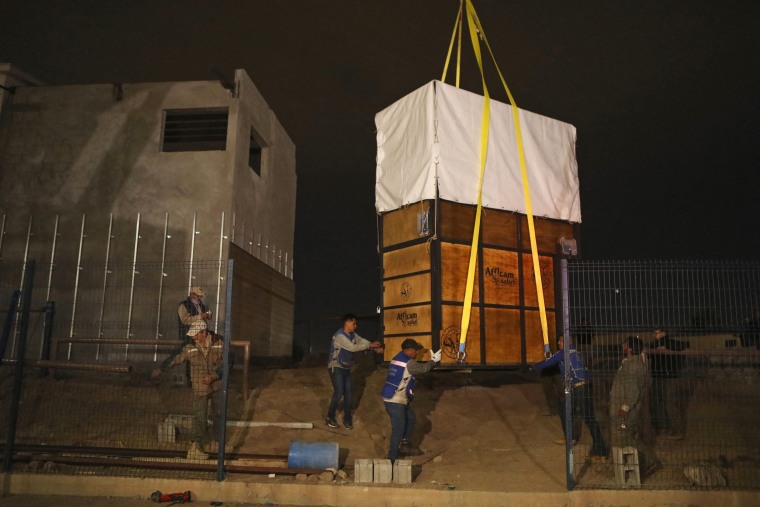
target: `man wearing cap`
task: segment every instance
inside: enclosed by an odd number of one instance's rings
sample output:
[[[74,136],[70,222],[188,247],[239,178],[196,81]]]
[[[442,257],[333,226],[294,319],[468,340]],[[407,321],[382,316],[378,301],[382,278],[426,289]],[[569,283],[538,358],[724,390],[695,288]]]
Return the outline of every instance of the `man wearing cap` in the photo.
[[[424,362],[417,361],[416,357],[418,352],[424,347],[413,339],[405,339],[401,345],[401,351],[389,362],[387,378],[381,392],[391,424],[391,433],[388,456],[392,463],[401,455],[415,456],[423,453],[411,443],[416,416],[411,404],[414,396],[415,376],[427,373],[432,370],[441,359],[441,351],[431,353],[431,360]]]
[[[202,299],[206,294],[204,288],[197,286],[193,286],[190,290],[189,296],[178,304],[178,326],[180,345],[171,352],[167,360],[172,360],[181,350],[183,346],[189,343],[188,333],[192,324],[198,322],[206,324],[211,317],[211,313],[207,308]],[[185,368],[179,368],[175,371],[174,380],[176,384],[191,386],[189,365],[185,365]]]
[[[351,367],[353,363],[353,356],[354,352],[371,349],[380,355],[384,350],[379,341],[371,342],[356,334],[357,324],[356,314],[347,314],[342,317],[342,327],[336,331],[331,340],[330,351],[328,358],[328,368],[334,392],[329,406],[325,422],[328,427],[339,428],[336,418],[336,410],[342,397],[344,408],[343,424],[348,429],[353,429],[352,418],[352,386]]]
[[[179,339],[183,341],[187,334],[191,325],[195,322],[205,322],[211,318],[211,313],[207,308],[202,299],[206,295],[205,291],[202,287],[196,286],[190,289],[189,296],[178,304],[178,317]]]
[[[221,392],[221,381],[223,370],[224,345],[221,339],[212,340],[212,336],[207,330],[205,322],[199,321],[192,324],[188,332],[191,342],[184,346],[181,352],[169,362],[153,372],[154,377],[160,375],[163,369],[180,364],[186,361],[190,363],[193,395],[192,408],[193,417],[190,438],[191,443],[186,459],[197,460],[205,460],[210,457],[202,450],[211,440],[215,440],[219,427]],[[211,411],[212,427],[208,428],[208,405],[211,401]]]
[[[641,357],[643,342],[636,336],[629,336],[622,344],[624,357],[615,377],[611,388],[609,410],[611,425],[611,439],[613,447],[635,447],[638,452],[638,458],[641,474],[641,479],[653,473],[660,466],[660,462],[656,457],[653,450],[645,442],[642,436],[641,410],[645,392],[650,386],[651,381],[649,372]]]

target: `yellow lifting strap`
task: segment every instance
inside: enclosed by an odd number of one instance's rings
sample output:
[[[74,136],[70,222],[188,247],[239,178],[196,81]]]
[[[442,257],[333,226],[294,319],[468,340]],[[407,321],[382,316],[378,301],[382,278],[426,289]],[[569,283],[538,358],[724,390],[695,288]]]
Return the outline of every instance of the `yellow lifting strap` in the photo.
[[[446,76],[455,38],[459,35],[456,75],[456,86],[459,87],[460,65],[461,57],[462,8],[465,4],[471,42],[481,75],[484,99],[481,127],[481,143],[477,206],[470,255],[460,328],[460,341],[457,362],[465,362],[466,354],[465,348],[471,313],[473,286],[479,239],[479,234],[482,209],[482,190],[488,145],[490,118],[490,98],[485,79],[479,41],[481,37],[489,52],[511,104],[515,129],[522,183],[525,198],[533,267],[545,353],[548,357],[550,353],[546,312],[536,238],[526,163],[519,118],[519,110],[495,59],[471,0],[461,0],[457,17],[443,72],[442,83]]]

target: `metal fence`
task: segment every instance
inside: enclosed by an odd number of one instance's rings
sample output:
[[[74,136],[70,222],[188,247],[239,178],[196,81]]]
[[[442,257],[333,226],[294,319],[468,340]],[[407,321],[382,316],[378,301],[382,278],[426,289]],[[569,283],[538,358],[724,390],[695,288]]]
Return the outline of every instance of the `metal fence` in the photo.
[[[215,350],[223,360],[213,363],[214,371],[223,381],[212,384],[212,395],[195,385],[202,380],[188,375],[185,364],[164,368],[164,375],[151,375],[182,342],[178,338],[178,303],[188,298],[187,279],[207,290],[206,300],[212,313],[206,326],[220,338],[230,326],[231,284],[218,283],[220,279],[232,280],[232,261],[225,261],[221,278],[219,262],[110,264],[105,268],[55,265],[57,273],[71,272],[77,283],[50,284],[47,274],[51,266],[37,267],[31,260],[22,266],[6,262],[0,263],[0,317],[5,325],[0,351],[5,353],[0,369],[0,440],[5,469],[58,473],[92,473],[143,476],[149,468],[154,473],[188,476],[221,476],[225,447],[236,436],[225,431],[227,420],[241,419],[247,388],[243,383],[240,371],[230,369],[230,341],[210,339],[210,349],[203,353],[209,362]],[[191,440],[200,428],[204,447],[190,456]],[[18,299],[18,274],[22,271],[23,283]],[[78,271],[100,274],[96,276],[79,275]],[[197,414],[207,413],[205,424]],[[209,424],[217,413],[221,420]],[[204,450],[212,455],[202,460]],[[202,422],[194,429],[194,418]]]
[[[565,336],[570,336],[589,373],[589,384],[573,379],[573,372],[567,369],[563,392],[574,396],[565,396],[566,438],[568,445],[568,487],[589,488],[757,488],[760,483],[760,437],[755,426],[760,420],[760,264],[756,262],[706,262],[562,261]],[[594,448],[592,435],[598,425],[601,442]],[[571,364],[572,347],[565,347],[565,364]],[[571,414],[585,407],[585,414]]]

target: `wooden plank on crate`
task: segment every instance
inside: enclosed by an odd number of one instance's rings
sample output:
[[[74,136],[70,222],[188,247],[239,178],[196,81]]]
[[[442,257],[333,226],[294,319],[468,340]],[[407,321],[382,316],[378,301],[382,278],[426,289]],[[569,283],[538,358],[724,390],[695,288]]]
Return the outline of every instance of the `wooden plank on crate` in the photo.
[[[441,296],[443,301],[463,302],[465,294],[469,262],[470,246],[441,242]],[[473,290],[473,302],[479,302],[479,278],[477,266],[476,268]]]
[[[401,351],[401,343],[408,337],[389,337],[384,339],[384,361],[390,361],[397,354]],[[413,339],[428,349],[432,348],[432,344],[431,335],[425,336],[411,336]]]
[[[441,309],[442,321],[442,328],[440,338],[440,344],[442,351],[442,364],[454,364],[458,353],[461,327],[461,320],[463,307],[460,305],[447,305],[443,304]],[[466,362],[470,363],[481,364],[481,352],[480,341],[481,337],[480,320],[480,309],[474,306],[471,311],[468,333],[466,344]]]
[[[545,256],[539,256],[539,262],[541,273],[544,301],[547,308],[555,308],[554,289],[554,276],[553,257]],[[538,303],[532,256],[528,253],[523,254],[523,264],[524,306],[537,307]]]
[[[416,240],[420,237],[417,230],[418,218],[419,213],[427,210],[430,226],[432,230],[432,207],[430,201],[423,201],[406,207],[397,209],[381,215],[383,236],[383,242],[382,244],[384,248],[408,241]]]
[[[431,302],[431,277],[429,272],[416,275],[384,281],[383,286],[383,307],[406,305],[417,303]]]
[[[573,228],[571,223],[541,218],[534,218],[534,222],[536,233],[536,241],[539,252],[544,252],[553,254],[557,252],[560,239],[561,237],[569,238],[573,238]],[[531,249],[529,232],[526,216],[521,216],[522,248],[528,251]]]
[[[515,306],[520,305],[520,282],[518,264],[518,253],[490,248],[483,248],[483,280],[484,300],[486,304],[510,305]]]
[[[519,215],[517,213],[490,209],[484,209],[481,217],[482,227],[482,240],[483,244],[496,245],[511,248],[517,248],[518,242],[518,236],[517,231]]]
[[[524,315],[526,332],[526,362],[531,363],[540,361],[544,359],[544,345],[539,312],[536,310],[526,310]],[[547,311],[548,338],[551,350],[556,350],[556,326],[555,313],[552,311]]]
[[[465,241],[469,243],[472,239],[476,211],[476,207],[471,205],[465,205],[441,200],[439,203],[439,220],[438,235],[442,240]]]
[[[392,335],[408,333],[430,333],[431,329],[431,304],[425,304],[384,310],[383,314],[384,326],[384,334],[388,335]]]
[[[431,266],[429,246],[426,242],[408,247],[383,253],[383,277],[388,278],[415,272],[425,271],[429,271]]]
[[[511,364],[519,364],[522,360],[521,328],[520,323],[520,311],[516,309],[486,308],[485,313],[486,345],[486,361],[488,365]]]

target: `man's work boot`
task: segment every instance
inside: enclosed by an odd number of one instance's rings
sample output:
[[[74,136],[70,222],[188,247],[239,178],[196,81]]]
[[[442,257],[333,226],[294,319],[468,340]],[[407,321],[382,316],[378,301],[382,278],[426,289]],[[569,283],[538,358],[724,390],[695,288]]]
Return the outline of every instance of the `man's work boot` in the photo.
[[[413,446],[411,442],[403,440],[399,447],[399,453],[406,456],[418,456],[424,454],[421,450]]]

